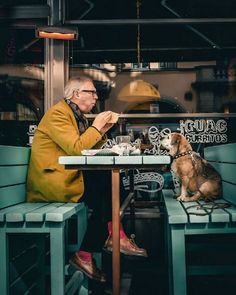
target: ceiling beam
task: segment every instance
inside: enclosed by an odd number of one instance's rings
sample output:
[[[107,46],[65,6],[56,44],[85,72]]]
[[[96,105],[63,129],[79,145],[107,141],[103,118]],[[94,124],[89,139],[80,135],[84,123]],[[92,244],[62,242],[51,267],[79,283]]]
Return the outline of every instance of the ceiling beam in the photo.
[[[190,51],[194,50],[198,51],[207,50],[212,50],[216,51],[216,49],[211,47],[166,47],[152,48],[148,47],[150,48],[142,48],[141,51],[144,52],[157,51],[159,52],[164,51],[162,52],[169,51]],[[74,48],[73,51],[73,53],[87,53],[92,52],[90,53],[97,52],[136,52],[137,50],[137,48],[109,48],[103,49],[105,48],[97,49],[78,49]],[[227,50],[235,50],[236,48],[236,46],[226,46],[228,47],[223,47],[220,49]]]
[[[180,24],[178,25],[195,24],[217,24],[230,23],[228,24],[236,23],[236,18],[170,18],[163,18],[159,19],[110,19],[88,20],[65,20],[65,24],[82,25],[135,25],[140,24],[145,25],[149,25],[153,24],[158,25],[173,25]]]
[[[16,6],[4,6],[0,7],[0,20],[4,20],[21,19],[29,19],[46,18],[50,16],[50,9],[49,5],[18,5]]]

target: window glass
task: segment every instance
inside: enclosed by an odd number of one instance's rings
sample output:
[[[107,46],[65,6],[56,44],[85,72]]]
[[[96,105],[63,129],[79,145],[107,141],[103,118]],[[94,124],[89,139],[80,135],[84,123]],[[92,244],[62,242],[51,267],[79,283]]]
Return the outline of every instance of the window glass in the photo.
[[[0,36],[1,40],[0,47],[0,144],[29,145],[32,131],[38,123],[44,112],[44,59],[43,44],[42,40],[36,39],[34,30],[30,29],[18,29],[5,25],[0,30]]]

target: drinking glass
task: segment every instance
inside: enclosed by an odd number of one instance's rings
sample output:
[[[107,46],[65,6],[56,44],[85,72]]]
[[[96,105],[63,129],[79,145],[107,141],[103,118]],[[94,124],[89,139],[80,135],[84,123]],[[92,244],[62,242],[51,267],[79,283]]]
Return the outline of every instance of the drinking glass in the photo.
[[[116,141],[117,145],[123,149],[124,149],[123,155],[129,155],[130,151],[131,141],[131,137],[127,135],[119,135],[121,136],[116,136]]]
[[[131,137],[128,135],[119,135],[121,136],[116,136],[116,142],[117,144],[122,146],[123,145],[125,146],[126,144],[126,146],[130,144],[131,142]]]

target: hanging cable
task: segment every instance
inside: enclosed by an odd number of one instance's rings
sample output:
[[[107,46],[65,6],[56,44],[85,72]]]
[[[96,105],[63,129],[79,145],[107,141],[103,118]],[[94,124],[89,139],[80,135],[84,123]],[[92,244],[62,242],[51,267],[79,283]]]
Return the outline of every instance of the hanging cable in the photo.
[[[140,25],[138,22],[137,29],[137,62],[139,66],[141,61],[140,50],[140,41],[141,43],[140,36]],[[141,0],[137,0],[136,3],[136,11],[137,19],[140,19],[140,12]]]

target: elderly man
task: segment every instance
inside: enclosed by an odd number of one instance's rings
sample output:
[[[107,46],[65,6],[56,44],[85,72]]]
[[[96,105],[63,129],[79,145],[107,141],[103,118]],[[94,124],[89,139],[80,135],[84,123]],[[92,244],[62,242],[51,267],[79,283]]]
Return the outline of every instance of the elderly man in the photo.
[[[65,98],[61,100],[46,112],[38,126],[34,136],[31,153],[27,185],[27,198],[29,202],[79,202],[84,194],[84,183],[82,171],[76,170],[65,170],[63,166],[58,163],[59,156],[72,155],[81,155],[81,151],[85,149],[98,148],[102,146],[106,139],[106,133],[114,124],[108,122],[112,116],[112,112],[108,111],[98,114],[90,127],[84,114],[90,112],[96,104],[98,98],[95,86],[90,78],[86,77],[77,77],[69,80],[65,88]],[[81,247],[70,259],[71,264],[82,271],[90,278],[101,282],[105,282],[106,278],[105,274],[97,268],[91,254]],[[140,248],[129,240],[121,227],[121,252],[128,255],[147,256],[146,251]],[[109,251],[112,251],[111,224],[108,223],[109,237],[105,245]]]

